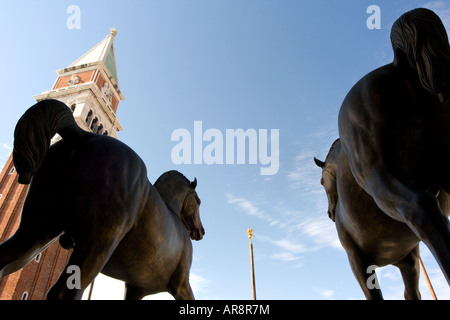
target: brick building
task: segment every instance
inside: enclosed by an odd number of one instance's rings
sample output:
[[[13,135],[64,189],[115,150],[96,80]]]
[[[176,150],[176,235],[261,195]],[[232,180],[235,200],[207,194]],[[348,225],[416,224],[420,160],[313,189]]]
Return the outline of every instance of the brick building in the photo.
[[[103,40],[66,68],[57,70],[57,78],[51,90],[42,93],[33,97],[38,101],[45,99],[58,99],[70,107],[78,125],[85,130],[117,138],[117,132],[123,130],[116,116],[119,102],[124,99],[119,87],[114,47],[115,29],[112,29],[110,34]],[[26,267],[0,279],[0,300],[44,300],[48,291],[57,280],[64,269],[70,257],[71,251],[63,249],[56,240],[45,250],[36,256]],[[11,154],[0,175],[0,244],[13,235],[19,224],[22,207],[27,193],[28,185],[19,185]]]

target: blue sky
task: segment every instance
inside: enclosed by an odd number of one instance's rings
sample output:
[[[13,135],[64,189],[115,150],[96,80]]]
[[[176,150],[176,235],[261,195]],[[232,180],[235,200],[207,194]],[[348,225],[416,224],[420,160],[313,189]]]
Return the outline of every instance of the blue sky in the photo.
[[[0,81],[2,96],[0,123],[0,168],[11,152],[15,124],[24,111],[34,103],[33,96],[51,88],[56,78],[55,70],[66,67],[104,38],[114,26],[118,32],[115,42],[119,84],[125,99],[119,106],[118,116],[124,129],[117,137],[137,151],[147,165],[149,179],[153,182],[166,170],[177,169],[191,179],[198,178],[197,191],[202,201],[201,216],[207,233],[202,241],[194,243],[194,259],[191,271],[192,286],[197,299],[252,299],[247,229],[253,228],[257,295],[259,299],[364,299],[350,269],[345,252],[339,244],[333,222],[328,219],[326,195],[319,183],[321,172],[312,161],[313,156],[324,159],[332,142],[337,138],[337,115],[342,101],[349,90],[363,75],[392,60],[389,36],[391,25],[401,14],[411,9],[424,6],[436,10],[450,31],[450,1],[390,1],[384,0],[318,1],[220,0],[122,1],[75,1],[15,1],[2,4],[0,26],[2,74]],[[279,129],[279,172],[271,176],[260,175],[260,165],[174,164],[170,154],[177,142],[171,141],[172,131],[183,128],[194,134],[194,121],[202,121],[203,131],[217,128],[224,136],[227,129]],[[393,266],[381,269],[381,285],[386,299],[403,299],[403,286],[399,272]],[[450,298],[450,290],[433,258],[426,248],[422,247],[422,256],[439,298]],[[94,299],[122,298],[123,285],[98,277],[94,290]],[[369,30],[366,25],[368,7],[374,4],[381,8],[381,29]],[[66,8],[73,4],[80,7],[81,29],[68,29]],[[421,279],[422,298],[431,298],[427,288]]]

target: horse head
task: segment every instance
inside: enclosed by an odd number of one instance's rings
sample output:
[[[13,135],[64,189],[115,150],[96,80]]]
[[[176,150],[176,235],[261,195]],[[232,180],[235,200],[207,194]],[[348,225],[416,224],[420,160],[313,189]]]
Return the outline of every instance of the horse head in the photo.
[[[197,185],[197,179],[195,178],[193,182],[190,183],[191,190],[188,190],[186,197],[185,197],[181,211],[181,219],[189,233],[191,239],[196,240],[200,240],[204,237],[205,232],[200,219],[199,208],[201,201],[199,198],[195,189]]]
[[[322,176],[320,181],[326,192],[328,200],[328,215],[332,221],[335,221],[335,213],[338,199],[337,184],[336,178],[337,170],[338,157],[340,152],[340,141],[338,138],[332,145],[326,158],[325,162],[321,161],[314,157],[314,161],[318,167],[322,168]]]
[[[187,230],[192,240],[201,240],[205,233],[200,217],[199,208],[201,202],[196,191],[197,182],[196,178],[191,182],[183,175],[177,171],[168,171],[162,175],[155,183],[154,186],[160,194],[169,209],[170,209],[177,214]]]

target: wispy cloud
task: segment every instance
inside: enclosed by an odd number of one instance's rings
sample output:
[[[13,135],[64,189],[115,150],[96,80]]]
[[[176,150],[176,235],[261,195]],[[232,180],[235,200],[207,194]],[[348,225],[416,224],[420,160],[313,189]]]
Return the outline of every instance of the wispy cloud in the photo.
[[[314,157],[324,160],[333,142],[338,138],[337,119],[333,119],[332,124],[325,125],[325,129],[320,129],[300,141],[298,145],[298,152],[291,165],[293,168],[287,173],[288,182],[291,188],[298,191],[297,193],[303,196],[316,198],[318,194],[323,190],[319,182],[321,171],[315,164],[313,160]]]
[[[193,291],[196,296],[201,295],[205,295],[209,294],[208,287],[210,283],[210,281],[198,273],[194,272],[190,271],[190,278],[189,276],[191,286]]]
[[[271,245],[273,252],[267,256],[281,262],[295,262],[295,266],[301,266],[298,261],[306,254],[325,248],[330,248],[343,250],[338,239],[334,223],[328,217],[326,213],[328,204],[326,195],[320,183],[321,170],[315,164],[313,160],[314,156],[324,159],[332,143],[338,137],[337,128],[337,119],[335,127],[324,124],[324,129],[319,129],[297,143],[298,152],[290,164],[291,169],[288,168],[282,173],[289,189],[285,192],[293,194],[295,208],[289,203],[269,203],[265,200],[254,200],[241,195],[237,196],[229,192],[225,195],[228,203],[234,206],[239,210],[244,212],[249,216],[259,219],[271,227],[276,228],[278,232],[271,232],[270,237],[258,234],[258,239]]]
[[[300,154],[295,157],[295,162],[294,169],[288,173],[288,180],[291,187],[299,191],[304,195],[309,195],[314,192],[320,186],[318,183],[318,177],[320,176],[320,172],[313,162],[313,157],[315,156],[315,152],[312,150],[305,150]]]
[[[279,240],[273,241],[274,244],[287,251],[293,253],[300,253],[308,251],[308,250],[305,246],[301,244],[297,244],[292,241],[286,240],[288,239],[282,239],[284,240]]]
[[[278,260],[284,262],[290,262],[295,261],[300,259],[300,254],[309,251],[306,246],[298,242],[298,240],[285,238],[280,240],[270,240],[271,243],[277,247],[280,251],[276,253],[272,254],[271,259]],[[301,266],[297,264],[296,267]]]
[[[308,252],[316,251],[325,247],[330,247],[336,249],[342,250],[334,224],[326,215],[324,210],[324,214],[316,218],[304,218],[301,214],[289,212],[285,214],[279,213],[280,217],[275,218],[259,209],[256,204],[242,197],[237,197],[231,194],[227,194],[228,202],[229,203],[237,206],[249,215],[260,219],[269,223],[269,226],[273,226],[282,231],[285,237],[281,239],[274,240],[273,237],[262,236],[258,237],[263,241],[268,242],[282,250],[280,252],[272,255],[272,258],[284,261],[290,261],[297,260],[300,254]]]
[[[12,147],[5,143],[2,143],[1,146],[10,153],[11,151],[12,153]]]
[[[300,258],[294,254],[290,252],[281,252],[279,253],[273,254],[271,257],[272,259],[277,260],[288,262],[296,261]]]
[[[272,218],[272,216],[259,209],[253,202],[242,197],[237,197],[230,193],[227,193],[226,195],[228,203],[233,204],[237,206],[246,213],[251,216],[258,218],[267,222],[271,225],[277,224],[279,222],[278,221]]]
[[[298,229],[305,235],[311,238],[317,246],[315,250],[325,247],[331,247],[337,249],[342,250],[342,247],[338,238],[336,229],[334,224],[328,218],[324,216],[319,216],[321,217],[308,219],[302,222],[297,225]]]

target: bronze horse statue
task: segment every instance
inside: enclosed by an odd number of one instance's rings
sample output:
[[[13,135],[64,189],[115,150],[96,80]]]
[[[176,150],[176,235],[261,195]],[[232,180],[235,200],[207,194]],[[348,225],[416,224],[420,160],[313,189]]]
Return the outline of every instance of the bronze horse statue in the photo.
[[[336,227],[340,241],[347,253],[351,267],[358,282],[367,299],[382,299],[382,294],[377,277],[374,271],[374,267],[380,267],[392,264],[399,268],[405,286],[404,297],[409,300],[421,298],[419,287],[420,268],[419,263],[419,240],[407,225],[391,218],[378,207],[371,196],[357,187],[356,181],[352,181],[355,192],[352,196],[351,211],[345,211],[339,202],[339,195],[337,181],[338,163],[341,150],[341,143],[338,138],[332,145],[324,162],[314,158],[316,165],[322,168],[321,183],[325,190],[328,200],[328,216],[336,223]]]
[[[125,144],[113,138],[84,131],[77,125],[69,108],[58,100],[44,100],[31,107],[16,124],[13,158],[20,183],[30,185],[23,209],[19,228],[12,237],[0,245],[0,278],[21,268],[59,237],[59,242],[64,248],[73,250],[67,266],[74,265],[80,267],[80,288],[69,289],[66,284],[71,274],[63,273],[47,295],[47,299],[81,299],[84,290],[100,272],[126,282],[126,299],[140,299],[146,295],[161,292],[169,292],[177,299],[194,299],[189,282],[189,274],[192,258],[192,245],[190,239],[201,240],[205,232],[199,217],[200,200],[196,192],[197,180],[191,182],[181,174],[175,171],[164,173],[153,186],[148,180],[146,166],[138,155]],[[63,139],[49,147],[51,139],[58,132]]]
[[[450,155],[450,48],[447,34],[440,18],[429,9],[415,9],[404,14],[392,25],[391,40],[394,52],[394,61],[369,73],[356,83],[346,96],[340,110],[338,121],[341,149],[339,154],[336,179],[338,195],[336,214],[336,226],[341,229],[339,236],[348,255],[353,270],[368,299],[382,299],[380,290],[365,290],[368,277],[366,266],[373,264],[380,265],[393,262],[386,259],[398,252],[398,246],[409,252],[416,250],[416,241],[398,241],[415,237],[426,244],[434,256],[450,285],[450,228],[448,218],[450,207],[450,172],[448,168]],[[382,247],[378,245],[385,233],[386,224],[395,224],[398,228],[393,231],[393,241],[384,243]],[[384,215],[374,214],[364,204],[364,198],[370,197]],[[415,297],[409,292],[407,297]]]

